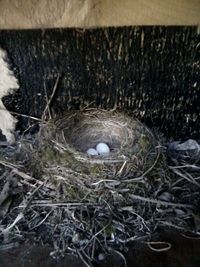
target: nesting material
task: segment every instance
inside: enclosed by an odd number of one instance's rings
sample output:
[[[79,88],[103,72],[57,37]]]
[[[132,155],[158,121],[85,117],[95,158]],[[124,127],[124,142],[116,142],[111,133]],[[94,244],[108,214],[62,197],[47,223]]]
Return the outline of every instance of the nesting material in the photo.
[[[75,253],[89,266],[98,259],[98,253],[105,253],[117,250],[121,254],[129,241],[150,241],[151,233],[155,232],[159,227],[173,227],[183,232],[198,236],[200,235],[199,217],[200,197],[199,193],[200,157],[190,158],[190,154],[172,149],[175,146],[169,146],[169,155],[164,151],[150,130],[140,123],[124,113],[100,110],[67,112],[64,117],[53,121],[41,126],[41,131],[35,138],[28,136],[19,140],[16,147],[8,147],[0,151],[0,174],[1,178],[0,207],[0,237],[2,241],[19,240],[31,235],[37,242],[48,243],[52,246],[52,256],[57,257],[62,256],[66,253]],[[90,156],[86,154],[87,149],[94,148],[101,142],[108,144],[110,150],[110,154]],[[170,247],[167,242],[165,250]]]
[[[146,127],[136,120],[127,115],[122,112],[100,110],[96,109],[90,109],[92,110],[80,111],[76,111],[68,112],[60,119],[56,120],[55,124],[56,128],[57,137],[62,134],[64,135],[65,139],[65,143],[69,145],[78,151],[83,153],[89,148],[102,146],[102,142],[104,147],[106,144],[110,149],[115,158],[116,157],[123,154],[128,156],[138,153],[141,148],[143,152],[148,150],[149,146],[152,146],[153,135]]]

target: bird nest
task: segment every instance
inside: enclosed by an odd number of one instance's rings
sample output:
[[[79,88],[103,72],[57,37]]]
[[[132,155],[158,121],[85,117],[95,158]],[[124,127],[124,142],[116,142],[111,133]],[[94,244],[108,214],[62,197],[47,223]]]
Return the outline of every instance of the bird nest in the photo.
[[[62,190],[66,199],[70,201],[75,200],[95,201],[102,198],[105,201],[113,201],[117,203],[125,200],[120,191],[120,187],[124,187],[124,183],[129,183],[131,178],[135,177],[135,180],[142,179],[143,174],[151,168],[154,163],[158,161],[159,155],[159,147],[157,142],[151,131],[138,121],[131,118],[123,113],[112,111],[99,110],[91,109],[93,110],[70,112],[66,113],[62,118],[43,126],[41,130],[40,147],[40,165],[43,164],[42,169],[47,177],[51,176],[55,183],[60,186],[62,185]],[[110,149],[109,154],[91,156],[86,153],[88,149],[93,147],[102,142],[106,143]],[[111,192],[111,187],[119,189]]]
[[[113,111],[93,110],[67,112],[63,117],[40,125],[40,131],[36,136],[26,135],[20,137],[15,147],[6,147],[0,151],[0,209],[0,238],[3,243],[10,242],[15,242],[21,238],[33,236],[35,242],[48,243],[52,245],[52,257],[59,257],[66,253],[73,253],[79,256],[86,265],[90,266],[108,252],[115,251],[124,258],[122,254],[128,242],[136,240],[146,241],[153,250],[151,243],[151,234],[160,227],[173,227],[182,231],[199,235],[199,227],[197,221],[200,203],[199,189],[200,165],[199,157],[194,158],[178,155],[168,155],[150,130],[141,123],[124,113]],[[95,146],[100,142],[105,142],[110,148],[110,154],[90,156],[86,153],[87,149]],[[170,249],[170,243],[158,243],[158,251]]]

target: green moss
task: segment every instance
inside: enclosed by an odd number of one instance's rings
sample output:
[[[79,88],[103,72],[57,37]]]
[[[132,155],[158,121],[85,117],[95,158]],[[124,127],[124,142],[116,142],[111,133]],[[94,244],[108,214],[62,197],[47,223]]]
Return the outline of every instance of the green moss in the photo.
[[[67,196],[66,196],[70,201],[77,200],[78,194],[77,189],[74,187],[72,186],[68,188],[67,192]]]
[[[55,154],[57,154],[53,148],[49,146],[46,146],[42,151],[42,159],[45,161],[49,161],[51,162],[56,160],[57,159],[57,155]]]
[[[138,142],[140,146],[143,151],[147,151],[150,147],[152,145],[152,141],[149,136],[150,135],[145,134],[141,134],[141,135]]]

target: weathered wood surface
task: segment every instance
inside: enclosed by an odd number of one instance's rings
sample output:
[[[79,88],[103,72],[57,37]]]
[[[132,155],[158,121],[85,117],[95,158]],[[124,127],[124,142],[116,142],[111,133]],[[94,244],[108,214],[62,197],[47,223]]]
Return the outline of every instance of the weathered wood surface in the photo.
[[[52,107],[55,112],[59,113],[66,109],[77,109],[90,103],[95,107],[110,108],[117,107],[122,110],[129,110],[135,116],[150,126],[158,126],[161,131],[176,138],[183,137],[200,138],[200,107],[199,103],[200,95],[200,38],[196,27],[124,27],[120,28],[95,29],[87,30],[71,29],[16,31],[0,31],[0,46],[7,51],[13,65],[13,68],[20,84],[20,88],[14,97],[4,97],[4,104],[12,111],[35,116],[40,118],[46,105],[44,83],[46,84],[48,97],[50,97],[57,75],[61,76],[56,93],[52,102]],[[27,126],[27,119],[19,119],[23,129]],[[34,123],[30,120],[29,124]]]
[[[40,28],[65,27],[92,27],[113,26],[146,25],[196,25],[200,24],[200,0],[167,0],[163,1],[157,0],[92,0],[27,0],[0,0],[0,29],[17,29]]]

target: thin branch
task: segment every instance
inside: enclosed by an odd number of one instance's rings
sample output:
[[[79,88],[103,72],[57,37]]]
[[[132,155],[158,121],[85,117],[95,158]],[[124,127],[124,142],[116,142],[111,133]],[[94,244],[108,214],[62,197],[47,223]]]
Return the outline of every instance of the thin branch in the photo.
[[[50,110],[50,106],[54,96],[57,90],[60,77],[60,75],[58,75],[56,79],[56,81],[54,85],[52,93],[48,101],[47,102],[47,103],[42,115],[42,121],[44,121],[46,114],[47,110],[51,111]]]

